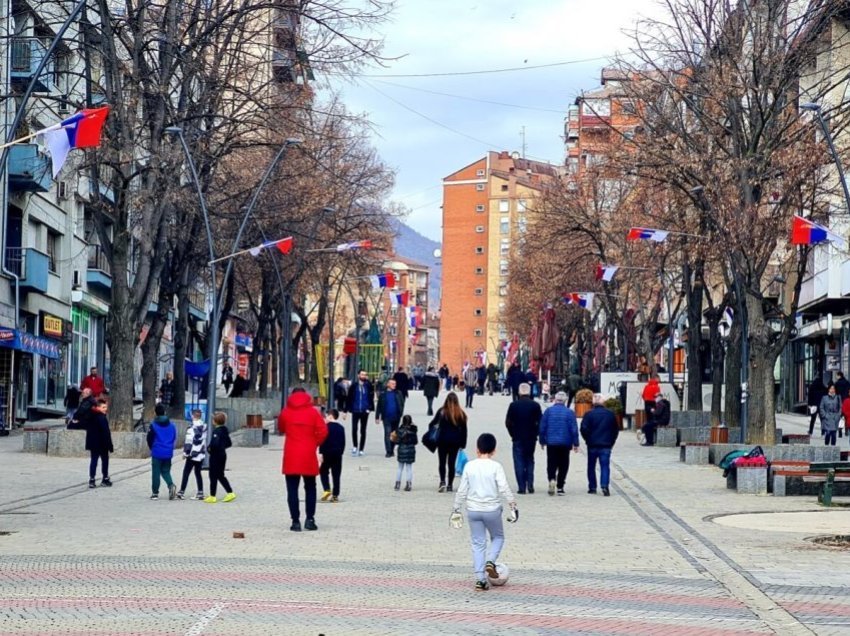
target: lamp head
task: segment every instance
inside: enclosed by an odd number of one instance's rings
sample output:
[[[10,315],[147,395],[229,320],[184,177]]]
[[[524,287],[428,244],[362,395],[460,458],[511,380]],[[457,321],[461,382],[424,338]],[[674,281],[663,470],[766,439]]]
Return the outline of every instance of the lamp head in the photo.
[[[689,190],[690,193],[696,195],[702,193],[705,189],[703,185],[699,185],[695,186]]]
[[[284,143],[288,146],[294,146],[303,144],[303,139],[294,137],[292,138],[287,138]]]
[[[333,206],[326,206],[322,208],[322,212],[324,213],[331,214],[335,213],[337,210],[337,208]]]
[[[800,110],[817,112],[821,111],[822,106],[815,102],[804,102],[799,105]]]
[[[183,129],[178,126],[170,126],[163,129],[166,134],[179,136],[183,134]]]

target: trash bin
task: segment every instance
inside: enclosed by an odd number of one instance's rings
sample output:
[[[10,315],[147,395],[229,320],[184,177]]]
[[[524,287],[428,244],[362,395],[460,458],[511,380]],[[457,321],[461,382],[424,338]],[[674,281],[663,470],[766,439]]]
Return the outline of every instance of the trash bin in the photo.
[[[729,429],[725,426],[716,426],[710,428],[710,443],[717,444],[727,444],[729,437]]]
[[[262,414],[246,414],[246,428],[263,428]]]

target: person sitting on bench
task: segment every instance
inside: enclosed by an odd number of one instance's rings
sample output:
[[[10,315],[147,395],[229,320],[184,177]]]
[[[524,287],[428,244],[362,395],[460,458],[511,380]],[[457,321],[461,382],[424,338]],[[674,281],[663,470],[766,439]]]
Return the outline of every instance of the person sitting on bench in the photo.
[[[659,426],[668,426],[670,422],[670,403],[660,393],[655,396],[655,404],[648,422],[643,426],[643,430],[646,440],[644,446],[653,446],[655,443],[655,429]]]

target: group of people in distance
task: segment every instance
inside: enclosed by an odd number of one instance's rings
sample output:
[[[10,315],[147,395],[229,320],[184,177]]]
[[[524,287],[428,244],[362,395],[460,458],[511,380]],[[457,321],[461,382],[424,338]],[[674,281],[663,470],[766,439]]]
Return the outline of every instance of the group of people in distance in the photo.
[[[816,377],[810,384],[808,388],[808,406],[810,415],[809,436],[814,433],[815,422],[820,418],[820,433],[824,438],[824,445],[837,445],[837,439],[843,437],[846,424],[850,419],[850,382],[845,377],[843,372],[837,371],[835,382],[825,386],[821,377]]]

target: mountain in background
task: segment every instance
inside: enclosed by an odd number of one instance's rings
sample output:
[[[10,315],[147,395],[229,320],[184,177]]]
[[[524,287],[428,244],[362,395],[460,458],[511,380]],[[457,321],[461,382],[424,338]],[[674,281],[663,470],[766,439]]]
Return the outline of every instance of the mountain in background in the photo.
[[[433,255],[434,249],[440,248],[441,244],[420,234],[400,220],[395,220],[396,235],[394,241],[394,250],[398,255],[415,261],[430,268],[429,291],[429,308],[433,312],[439,309],[440,292],[442,279],[442,269]]]

